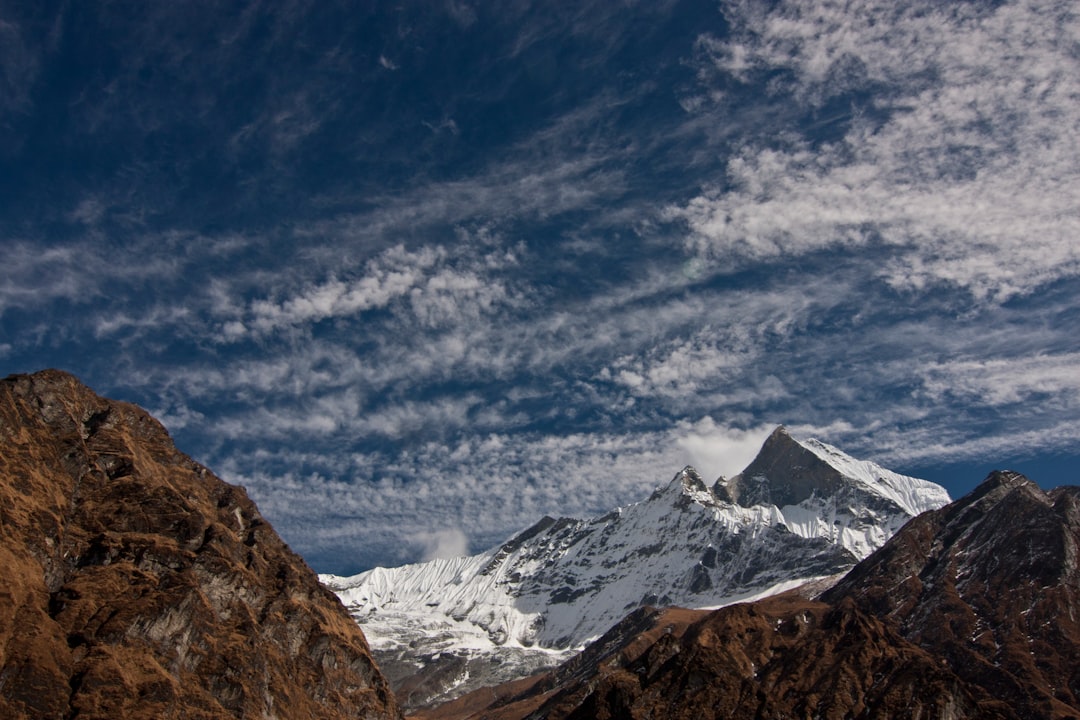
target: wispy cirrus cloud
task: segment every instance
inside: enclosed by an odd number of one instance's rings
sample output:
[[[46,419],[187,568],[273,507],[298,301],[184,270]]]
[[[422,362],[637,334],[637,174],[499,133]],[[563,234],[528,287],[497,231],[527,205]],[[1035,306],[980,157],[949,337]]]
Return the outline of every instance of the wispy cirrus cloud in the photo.
[[[1073,410],[1080,406],[1080,352],[1055,355],[1043,355],[981,359],[953,359],[928,365],[920,369],[926,375],[921,387],[923,392],[938,400],[943,400],[949,396],[963,397],[968,402],[993,407],[1027,403],[1056,406]]]
[[[243,318],[229,321],[224,326],[225,336],[233,338],[247,333],[266,334],[280,328],[307,325],[329,319],[358,315],[368,310],[386,308],[397,301],[408,307],[417,323],[430,328],[452,325],[487,314],[513,299],[499,276],[504,268],[517,262],[513,250],[500,250],[475,257],[469,246],[460,246],[453,252],[445,246],[424,246],[411,251],[398,244],[366,263],[358,277],[347,281],[334,278],[304,287],[290,296],[280,299],[253,300]]]
[[[9,113],[25,112],[31,100],[31,89],[40,72],[41,66],[41,52],[45,49],[38,46],[31,40],[22,24],[13,18],[5,17],[6,13],[0,16],[0,119],[5,119]]]
[[[415,289],[438,259],[439,250],[427,247],[417,252],[408,252],[402,246],[397,246],[377,261],[370,262],[364,275],[356,280],[348,283],[335,279],[305,288],[291,297],[279,301],[257,300],[251,303],[249,324],[255,332],[269,332],[279,327],[300,325],[320,321],[328,318],[353,315],[373,308],[385,307],[393,300],[407,295]],[[235,335],[246,331],[246,326],[226,326],[226,335]]]
[[[874,441],[880,453],[877,457],[883,462],[893,466],[925,467],[948,462],[965,464],[991,463],[998,469],[1009,469],[1000,464],[1002,458],[1028,458],[1068,452],[1075,447],[1078,438],[1072,420],[1058,420],[1030,428],[1020,426],[988,428],[986,432],[972,433],[971,426],[916,424],[901,431],[888,427],[874,428]],[[966,490],[974,487],[982,478],[969,471],[957,484]]]
[[[269,518],[322,569],[417,559],[464,538],[477,550],[548,514],[585,515],[638,499],[690,461],[708,475],[736,473],[775,423],[874,460],[909,464],[1012,448],[1075,448],[1078,262],[1075,193],[1080,165],[1076,11],[1050,0],[897,4],[739,1],[724,4],[587,2],[554,13],[538,5],[381,6],[355,15],[306,1],[208,9],[196,16],[183,6],[80,9],[79,34],[71,31],[72,6],[41,11],[69,49],[63,57],[37,50],[52,30],[23,23],[0,57],[15,53],[78,85],[20,85],[26,122],[52,128],[34,108],[65,107],[58,130],[21,155],[12,132],[9,195],[0,195],[5,262],[0,264],[0,356],[13,370],[63,364],[108,394],[141,402],[164,420],[184,449],[250,489]],[[108,44],[115,68],[85,43],[86,36]],[[87,164],[85,177],[70,174],[72,156]]]
[[[1070,2],[1029,2],[992,5],[863,3],[856,7],[821,2],[782,4],[772,10],[747,2],[729,14],[737,30],[730,39],[703,39],[716,68],[741,82],[780,71],[772,93],[795,93],[809,116],[831,101],[846,120],[844,135],[823,145],[813,144],[792,124],[786,136],[749,143],[728,161],[724,182],[687,203],[669,208],[668,217],[684,220],[692,232],[687,245],[704,256],[759,261],[833,248],[859,248],[882,243],[893,248],[892,259],[876,272],[893,287],[918,291],[941,283],[959,287],[996,303],[1080,272],[1076,242],[1080,220],[1071,192],[1080,180],[1080,108],[1074,100],[1080,90],[1080,64],[1073,50],[1080,22]]]

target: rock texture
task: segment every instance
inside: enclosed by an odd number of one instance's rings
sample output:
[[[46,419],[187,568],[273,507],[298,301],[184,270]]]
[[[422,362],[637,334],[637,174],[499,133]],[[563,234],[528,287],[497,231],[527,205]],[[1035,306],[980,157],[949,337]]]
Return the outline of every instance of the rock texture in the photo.
[[[227,484],[177,450],[162,426],[138,407],[100,398],[69,375],[55,370],[0,380],[0,626],[0,718],[400,718],[394,697],[372,660],[363,635],[336,598],[274,532],[242,489]]]
[[[1080,487],[1062,487],[1045,494],[1035,483],[1015,472],[994,472],[971,494],[939,511],[919,516],[898,536],[823,596],[827,602],[851,601],[863,611],[888,620],[906,640],[940,657],[968,686],[985,691],[985,697],[995,699],[1002,717],[1080,719]]]
[[[1045,493],[1021,475],[995,472],[970,495],[942,509],[919,516],[816,601],[794,591],[762,601],[726,607],[689,623],[673,622],[658,613],[644,632],[631,632],[644,618],[629,618],[581,660],[517,685],[477,692],[430,714],[431,718],[662,718],[704,720],[715,718],[1003,718],[1080,718],[1080,578],[1076,564],[1080,545],[1080,489],[1069,487]]]

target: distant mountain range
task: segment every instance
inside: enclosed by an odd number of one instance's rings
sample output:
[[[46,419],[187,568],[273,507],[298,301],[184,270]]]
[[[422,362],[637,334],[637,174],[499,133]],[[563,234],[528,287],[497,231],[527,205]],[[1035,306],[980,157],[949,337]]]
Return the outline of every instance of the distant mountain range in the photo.
[[[900,475],[814,440],[797,441],[781,426],[769,436],[755,460],[740,474],[709,486],[688,466],[646,500],[589,520],[546,518],[500,546],[475,556],[440,560],[389,569],[379,568],[349,578],[322,576],[364,628],[377,660],[407,706],[421,706],[480,686],[517,678],[565,659],[641,606],[715,607],[770,595],[811,581],[840,575],[886,542],[908,519],[949,502],[947,491],[934,483]]]
[[[1011,720],[1080,718],[1080,487],[1065,487],[1046,493],[1020,474],[997,471],[961,500],[918,517],[816,600],[794,591],[756,602],[734,605],[710,613],[646,608],[630,615],[582,653],[554,670],[516,683],[476,692],[417,717],[451,720],[473,717],[493,720],[658,717],[689,720],[827,717]]]

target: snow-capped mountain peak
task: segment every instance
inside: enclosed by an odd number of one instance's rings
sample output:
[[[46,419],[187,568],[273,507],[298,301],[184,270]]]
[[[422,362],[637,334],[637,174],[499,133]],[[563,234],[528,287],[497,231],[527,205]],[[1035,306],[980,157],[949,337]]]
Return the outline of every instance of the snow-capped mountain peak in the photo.
[[[763,596],[847,570],[878,547],[915,514],[944,505],[949,499],[944,488],[852,458],[823,442],[794,440],[782,426],[772,433],[753,462],[731,480],[721,478],[710,488],[694,468],[687,466],[645,500],[588,520],[546,518],[499,546],[479,555],[366,572],[350,578],[324,577],[362,625],[381,665],[393,681],[399,665],[415,664],[418,651],[430,677],[434,666],[451,658],[468,669],[475,681],[504,679],[553,660],[603,633],[629,612],[643,605],[713,607]]]
[[[781,507],[799,505],[815,497],[822,498],[856,491],[895,505],[911,517],[949,502],[947,492],[939,485],[893,472],[869,461],[855,459],[835,447],[814,439],[799,442],[781,425],[766,440],[760,453],[743,472],[730,479],[720,478],[712,489],[718,499],[748,507],[761,504],[771,504]]]
[[[668,484],[657,488],[646,502],[653,503],[661,503],[666,502],[683,507],[690,503],[695,503],[707,507],[716,506],[716,498],[696,469],[688,465],[675,475]]]

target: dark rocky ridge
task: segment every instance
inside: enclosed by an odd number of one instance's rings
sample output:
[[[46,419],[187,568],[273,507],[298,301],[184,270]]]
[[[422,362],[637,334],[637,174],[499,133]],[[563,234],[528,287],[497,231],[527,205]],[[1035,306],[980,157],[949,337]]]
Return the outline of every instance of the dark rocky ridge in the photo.
[[[1080,548],[1080,487],[1063,487],[1046,494],[1026,477],[1014,472],[994,472],[970,495],[936,512],[915,518],[904,531],[822,596],[832,603],[846,597],[864,611],[889,619],[905,639],[943,659],[966,684],[982,688],[1012,709],[1017,717],[1080,717],[1080,569],[1077,562]]]
[[[67,373],[47,371],[0,380],[0,565],[5,573],[0,595],[0,718],[398,718],[396,702],[371,657],[364,636],[332,593],[321,586],[313,572],[279,538],[242,489],[227,484],[177,450],[163,427],[138,407],[100,398]]]
[[[816,494],[832,495],[844,485],[843,475],[793,439],[781,425],[773,431],[754,460],[739,474],[729,479],[720,478],[712,488],[714,495],[724,501],[748,507],[763,504],[773,504],[779,507],[796,504]]]
[[[596,650],[588,664],[578,662],[513,686],[482,690],[425,716],[433,718],[663,718],[695,720],[784,717],[981,719],[1080,718],[1080,572],[1076,566],[1080,541],[1080,488],[1066,487],[1046,493],[1017,473],[995,472],[971,494],[939,510],[921,514],[816,601],[795,591],[761,601],[724,608],[686,624],[659,613],[646,631],[638,630],[643,617],[629,618]]]

